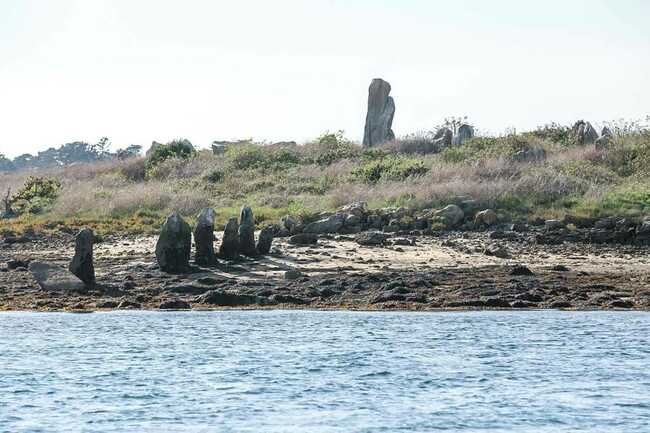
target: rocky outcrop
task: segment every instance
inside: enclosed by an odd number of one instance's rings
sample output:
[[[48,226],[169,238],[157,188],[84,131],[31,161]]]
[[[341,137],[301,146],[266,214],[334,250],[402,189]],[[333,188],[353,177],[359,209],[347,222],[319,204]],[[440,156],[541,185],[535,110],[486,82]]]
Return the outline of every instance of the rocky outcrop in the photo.
[[[453,136],[452,143],[454,145],[461,145],[470,139],[474,137],[474,130],[470,125],[466,124],[462,124],[458,129],[457,133]]]
[[[214,210],[210,208],[204,208],[198,216],[197,224],[194,231],[195,253],[195,262],[200,265],[207,266],[215,264],[216,260],[214,248],[214,229],[216,214]]]
[[[226,259],[234,259],[238,257],[240,248],[239,247],[239,226],[237,218],[233,217],[228,220],[228,221],[225,227],[223,236],[219,251],[219,257]]]
[[[395,104],[393,98],[389,95],[391,91],[391,87],[389,83],[381,79],[374,79],[369,87],[368,106],[363,143],[363,147],[373,147],[394,139],[395,137],[392,128],[392,124],[395,111]]]
[[[165,272],[173,273],[186,271],[189,267],[189,262],[191,251],[191,228],[178,213],[173,212],[166,220],[163,226],[158,240],[156,246],[156,259],[161,270]]]
[[[595,142],[595,144],[596,148],[601,149],[606,148],[609,144],[612,138],[613,138],[613,134],[611,130],[607,127],[603,127],[600,138],[598,138]]]
[[[47,291],[63,291],[67,290],[74,291],[86,291],[86,284],[76,276],[64,268],[49,263],[38,261],[31,261],[28,268],[41,289]]]
[[[69,271],[81,280],[87,289],[91,289],[95,287],[95,273],[93,259],[93,252],[94,234],[92,230],[88,228],[85,228],[78,233],[75,240],[75,254],[68,267]]]
[[[374,246],[383,245],[389,237],[385,233],[377,231],[368,231],[358,234],[355,238],[355,242],[363,246]]]
[[[256,248],[258,254],[265,255],[269,253],[271,248],[274,237],[275,230],[273,226],[267,226],[261,230],[259,234]]]
[[[452,227],[456,226],[462,222],[465,216],[463,210],[458,206],[452,204],[447,206],[442,209],[433,212],[432,217],[436,220],[440,221],[448,227]]]
[[[253,212],[250,206],[246,205],[242,207],[240,214],[239,237],[239,252],[250,257],[257,255],[254,232],[255,232],[255,224]]]
[[[338,213],[319,220],[315,222],[309,224],[304,227],[304,233],[310,233],[321,234],[334,233],[338,232],[344,225],[347,217],[347,215],[343,213]]]
[[[540,161],[546,158],[546,152],[544,148],[539,147],[535,147],[517,152],[512,156],[512,160],[516,162],[525,162]]]

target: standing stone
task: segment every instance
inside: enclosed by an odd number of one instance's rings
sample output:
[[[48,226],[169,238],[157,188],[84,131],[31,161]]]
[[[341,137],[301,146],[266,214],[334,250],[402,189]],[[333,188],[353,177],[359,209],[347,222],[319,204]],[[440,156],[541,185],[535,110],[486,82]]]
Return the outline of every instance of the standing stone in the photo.
[[[87,289],[91,289],[95,287],[95,274],[93,260],[93,250],[94,234],[92,230],[88,228],[84,228],[78,233],[75,240],[75,254],[68,267],[69,271],[80,279],[84,284]]]
[[[452,144],[453,137],[453,133],[450,128],[443,127],[438,130],[433,138],[434,142],[435,150],[439,151],[448,147]]]
[[[394,139],[395,137],[392,128],[392,124],[395,111],[395,104],[393,98],[389,96],[391,87],[389,83],[381,79],[373,79],[369,89],[368,106],[363,143],[363,147],[373,147]]]
[[[453,137],[452,142],[453,145],[461,145],[468,140],[474,137],[474,132],[471,126],[466,124],[462,124],[458,129],[457,134]]]
[[[583,144],[593,144],[598,140],[599,136],[599,135],[595,128],[588,122],[586,122],[584,130],[584,135]]]
[[[182,218],[178,213],[175,212],[168,216],[163,226],[158,240],[156,246],[156,256],[159,267],[164,272],[174,273],[186,271],[189,266],[189,261],[191,253],[191,228]]]
[[[606,148],[609,144],[610,140],[612,139],[613,135],[612,131],[607,127],[603,127],[601,135],[595,142],[595,144],[596,148],[601,149]]]
[[[595,129],[590,123],[583,120],[579,120],[573,125],[572,129],[572,133],[574,138],[575,144],[580,145],[587,145],[596,143],[599,137],[598,133]]]
[[[198,217],[197,225],[194,231],[194,238],[196,251],[195,254],[195,261],[197,264],[207,266],[215,264],[214,239],[214,227],[216,215],[214,210],[210,208],[206,208],[201,211]]]
[[[253,256],[257,255],[257,252],[255,244],[255,235],[254,237],[255,225],[253,212],[250,206],[246,205],[241,210],[240,216],[239,237],[239,245],[241,253],[247,256]]]
[[[269,253],[271,248],[272,243],[274,236],[275,229],[271,224],[260,231],[257,243],[257,252],[264,255]]]
[[[239,239],[238,232],[239,226],[237,218],[233,217],[228,220],[228,221],[225,227],[222,242],[219,251],[219,256],[225,259],[234,259],[238,257],[240,248],[239,247]]]

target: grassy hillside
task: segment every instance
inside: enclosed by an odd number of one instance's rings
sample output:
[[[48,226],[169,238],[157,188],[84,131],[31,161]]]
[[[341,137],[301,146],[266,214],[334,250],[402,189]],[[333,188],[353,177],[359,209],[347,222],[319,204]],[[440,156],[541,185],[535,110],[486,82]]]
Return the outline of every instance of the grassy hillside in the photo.
[[[469,197],[512,218],[557,217],[568,213],[585,216],[611,215],[641,217],[650,214],[650,131],[633,124],[616,127],[614,138],[605,149],[572,144],[569,128],[553,125],[530,132],[493,137],[477,137],[460,146],[448,148],[434,154],[417,153],[422,149],[431,149],[431,137],[427,134],[413,135],[372,150],[364,150],[338,133],[324,135],[305,145],[284,144],[265,145],[248,142],[230,146],[223,155],[213,155],[211,151],[185,152],[164,152],[153,157],[79,165],[28,173],[0,174],[2,193],[11,187],[14,207],[20,215],[16,218],[0,220],[0,229],[21,232],[28,227],[43,230],[73,230],[82,225],[91,225],[101,233],[121,232],[154,233],[167,213],[176,209],[191,219],[204,207],[214,207],[223,223],[228,216],[237,215],[241,204],[251,204],[259,222],[276,222],[284,213],[306,218],[357,200],[367,201],[370,207],[403,206],[418,208],[435,208]],[[512,158],[518,151],[544,148],[546,158],[518,163]]]

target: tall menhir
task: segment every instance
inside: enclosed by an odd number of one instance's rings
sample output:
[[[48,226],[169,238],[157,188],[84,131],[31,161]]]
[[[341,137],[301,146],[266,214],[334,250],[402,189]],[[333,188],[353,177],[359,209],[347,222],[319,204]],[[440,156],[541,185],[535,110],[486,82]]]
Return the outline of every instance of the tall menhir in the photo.
[[[390,95],[391,87],[389,83],[381,79],[373,79],[369,89],[368,106],[363,143],[363,147],[372,147],[393,140],[395,137],[392,128],[392,124],[395,111],[395,104],[393,99]]]

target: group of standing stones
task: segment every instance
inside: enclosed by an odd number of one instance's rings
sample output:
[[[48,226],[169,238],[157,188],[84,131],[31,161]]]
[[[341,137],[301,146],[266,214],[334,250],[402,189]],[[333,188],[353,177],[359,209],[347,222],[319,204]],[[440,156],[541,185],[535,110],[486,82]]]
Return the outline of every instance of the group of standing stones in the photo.
[[[390,96],[391,88],[390,84],[382,79],[373,79],[369,88],[367,115],[365,123],[363,145],[365,147],[373,147],[391,141],[395,139],[395,135],[392,129],[392,124],[395,112],[395,104],[394,99]],[[434,145],[436,150],[441,150],[452,145],[461,145],[466,141],[474,137],[474,132],[472,127],[467,124],[462,124],[458,128],[455,134],[450,128],[444,127],[439,129],[434,136]]]
[[[598,133],[591,123],[583,120],[579,120],[572,126],[571,132],[575,143],[579,145],[590,145],[594,144],[598,148],[603,148],[607,146],[614,135],[608,127],[604,127],[599,135]]]
[[[250,206],[244,206],[241,211],[239,220],[234,217],[229,219],[225,226],[222,241],[217,254],[214,249],[214,235],[216,214],[214,210],[209,208],[203,209],[199,215],[194,231],[195,251],[195,263],[204,266],[211,266],[215,264],[217,257],[230,260],[235,259],[241,255],[252,257],[269,253],[275,231],[268,227],[261,231],[256,245],[255,238],[255,222],[253,212]],[[192,237],[191,228],[178,213],[172,213],[167,219],[162,228],[156,247],[156,258],[161,271],[172,273],[182,272],[188,270],[191,253]]]

